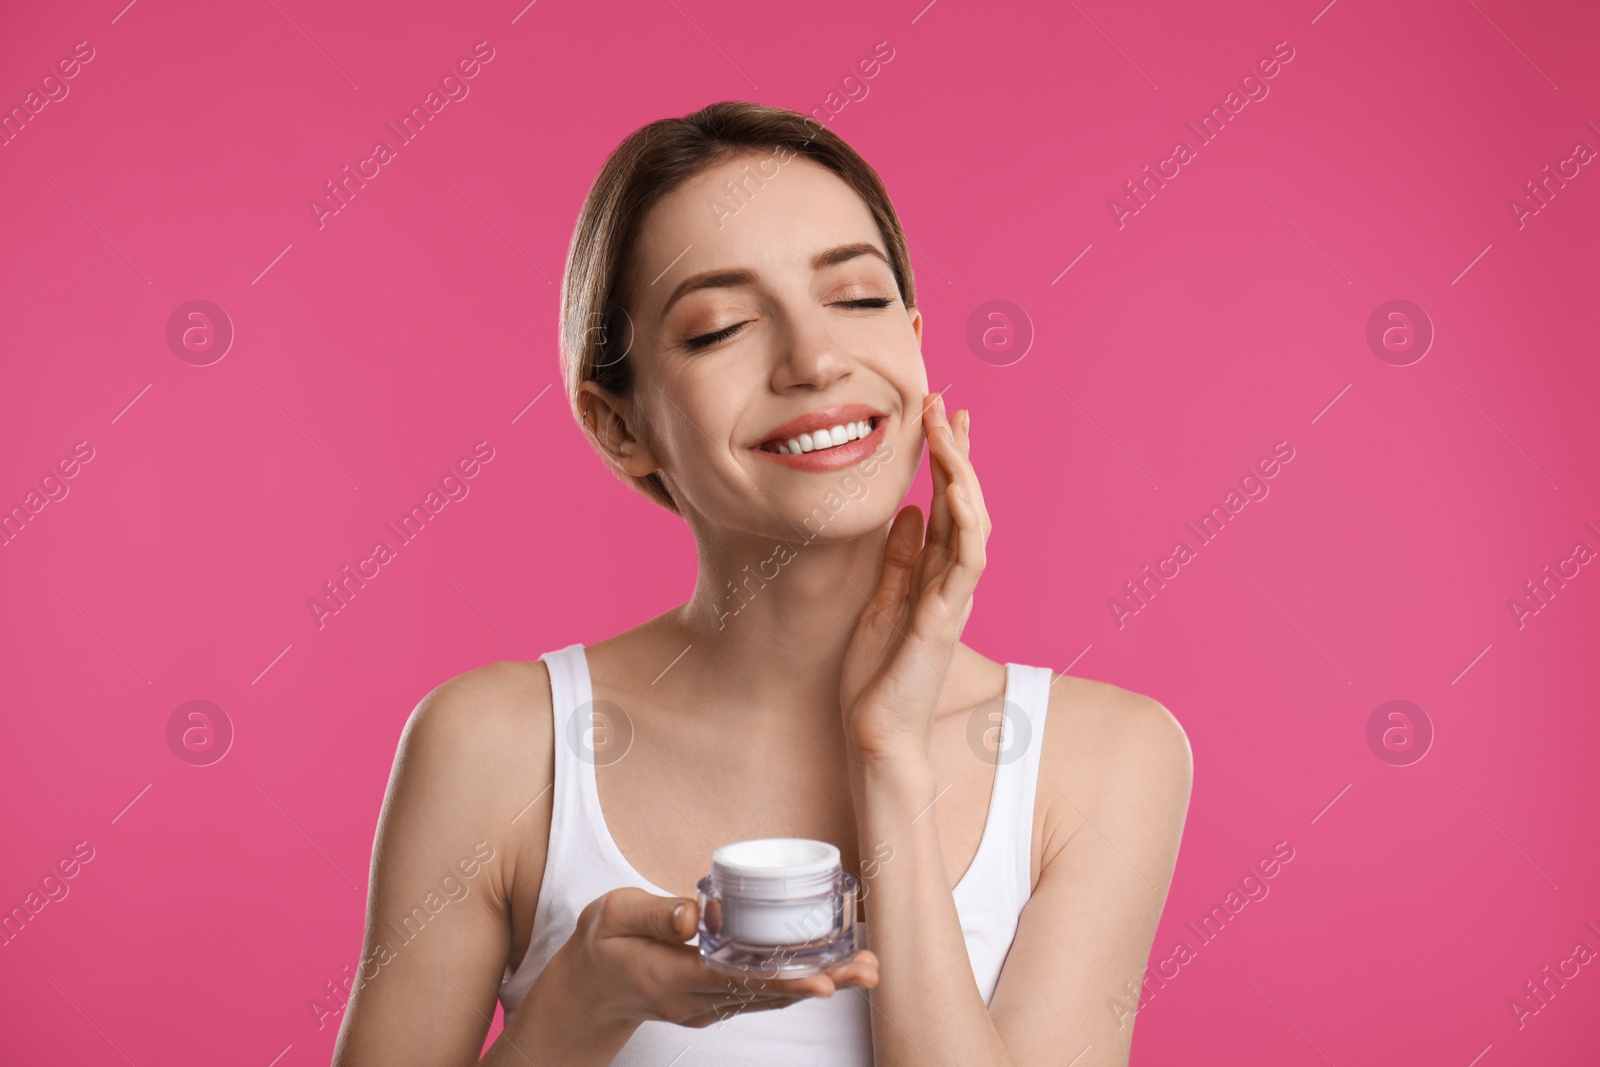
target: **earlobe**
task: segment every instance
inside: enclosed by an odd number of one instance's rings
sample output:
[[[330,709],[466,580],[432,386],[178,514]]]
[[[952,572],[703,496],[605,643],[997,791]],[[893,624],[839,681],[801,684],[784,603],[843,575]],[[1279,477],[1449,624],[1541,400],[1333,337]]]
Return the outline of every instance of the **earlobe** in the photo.
[[[626,404],[593,382],[586,382],[582,388],[579,410],[582,424],[602,455],[624,473],[634,477],[643,477],[659,469],[649,448],[634,432],[630,424]]]
[[[636,441],[632,441],[623,452],[612,455],[619,468],[632,477],[641,478],[659,470],[660,466],[654,462],[651,453]]]

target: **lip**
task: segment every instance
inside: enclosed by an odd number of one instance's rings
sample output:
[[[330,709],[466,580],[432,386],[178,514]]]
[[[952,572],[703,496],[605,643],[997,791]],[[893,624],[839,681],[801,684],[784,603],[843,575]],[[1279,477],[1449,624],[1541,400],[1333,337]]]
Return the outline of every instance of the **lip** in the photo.
[[[764,459],[795,470],[818,472],[839,470],[859,463],[875,452],[887,436],[888,417],[865,405],[851,404],[808,415],[779,427],[788,438],[815,429],[830,428],[837,423],[872,419],[875,423],[868,435],[843,445],[802,454],[781,454],[764,450],[759,444],[749,450]],[[782,439],[775,433],[761,443]]]
[[[880,420],[886,418],[885,413],[868,405],[857,403],[850,403],[812,412],[771,429],[755,447],[759,450],[763,445],[798,437],[802,433],[810,433],[844,423],[869,419]]]

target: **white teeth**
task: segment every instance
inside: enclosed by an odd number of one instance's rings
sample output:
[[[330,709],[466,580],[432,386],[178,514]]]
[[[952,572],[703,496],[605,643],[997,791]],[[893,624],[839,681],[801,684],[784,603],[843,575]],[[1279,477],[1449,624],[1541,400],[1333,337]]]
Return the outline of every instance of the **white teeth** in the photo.
[[[818,430],[811,433],[802,433],[795,437],[780,441],[775,447],[776,453],[796,455],[838,446],[871,435],[872,423],[870,418]]]

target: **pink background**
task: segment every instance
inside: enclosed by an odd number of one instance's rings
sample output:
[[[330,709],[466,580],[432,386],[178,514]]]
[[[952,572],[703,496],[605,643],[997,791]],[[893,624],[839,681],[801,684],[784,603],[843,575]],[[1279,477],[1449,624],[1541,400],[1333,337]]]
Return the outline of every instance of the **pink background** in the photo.
[[[1599,11],[1591,5],[1472,0],[1022,5],[831,2],[779,9],[706,0],[630,5],[203,3],[12,4],[0,42],[0,103],[11,109],[82,39],[95,55],[0,153],[4,222],[0,504],[11,509],[81,440],[95,455],[0,553],[3,851],[0,906],[9,911],[81,840],[95,856],[0,954],[0,1062],[326,1064],[337,1021],[320,1030],[307,1002],[357,959],[374,826],[401,725],[427,690],[469,667],[607,637],[679,602],[691,590],[693,548],[680,522],[612,481],[579,437],[557,382],[555,297],[580,197],[611,147],[639,124],[732,97],[816,110],[881,40],[895,55],[829,123],[881,170],[914,244],[930,379],[974,415],[974,453],[996,527],[967,641],[986,654],[1110,681],[1160,699],[1187,728],[1197,765],[1190,819],[1152,965],[1281,840],[1295,859],[1139,1013],[1134,1063],[1591,1064],[1600,1046],[1600,964],[1590,963],[1520,1029],[1507,1001],[1582,941],[1600,951],[1596,692],[1600,567],[1586,566],[1520,629],[1507,602],[1581,540],[1600,549],[1594,305],[1600,166],[1589,164],[1520,228],[1507,202],[1581,140],[1600,150]],[[469,489],[320,630],[306,604],[481,439],[495,451]],[[1106,604],[1280,440],[1296,451],[1257,500],[1120,629]],[[423,133],[320,230],[306,204],[481,40],[495,55]],[[1282,40],[1295,50],[1268,87],[1120,230],[1107,203]],[[167,747],[167,719],[192,698],[220,704],[237,734],[220,763],[191,767]],[[1419,363],[1393,367],[1367,347],[1367,318],[1392,298],[1421,305],[1437,335]],[[1368,716],[1396,697],[1424,708],[1437,736],[1421,762],[1393,767],[1367,746]],[[167,347],[168,317],[193,298],[220,304],[237,332],[224,359],[193,367]],[[968,317],[994,298],[1022,306],[1037,336],[1021,361],[996,367],[967,347]]]

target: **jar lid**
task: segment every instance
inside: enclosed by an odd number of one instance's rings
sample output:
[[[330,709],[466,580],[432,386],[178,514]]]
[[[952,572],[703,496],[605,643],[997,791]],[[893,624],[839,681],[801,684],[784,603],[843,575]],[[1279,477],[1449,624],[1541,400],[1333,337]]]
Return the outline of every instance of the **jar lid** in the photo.
[[[779,899],[794,893],[814,892],[828,888],[841,869],[840,851],[837,846],[818,840],[799,838],[764,838],[731,843],[713,850],[712,877],[731,892],[768,899]]]

